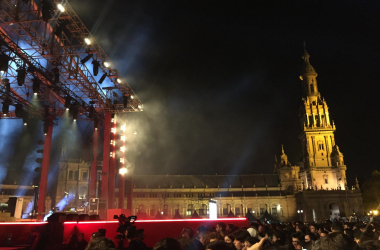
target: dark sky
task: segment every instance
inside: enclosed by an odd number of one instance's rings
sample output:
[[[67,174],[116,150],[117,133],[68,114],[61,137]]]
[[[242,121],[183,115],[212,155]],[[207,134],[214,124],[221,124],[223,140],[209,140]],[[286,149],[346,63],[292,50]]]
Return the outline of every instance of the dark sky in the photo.
[[[329,106],[331,117],[337,126],[336,141],[344,155],[350,182],[356,174],[360,179],[366,179],[372,171],[378,168],[377,152],[380,139],[379,131],[380,53],[380,2],[376,1],[224,1],[183,1],[71,0],[70,3],[129,82],[146,106],[143,113],[129,115],[131,122],[138,124],[140,156],[137,161],[137,173],[162,174],[189,174],[272,173],[275,154],[279,155],[282,143],[292,163],[297,164],[301,150],[298,136],[300,132],[298,113],[301,102],[301,82],[298,77],[302,66],[303,42],[305,38],[313,67],[317,70],[319,90]]]
[[[146,106],[143,113],[127,114],[129,125],[138,132],[137,143],[139,154],[136,164],[138,174],[205,174],[272,173],[275,154],[280,155],[282,143],[292,164],[297,164],[301,151],[298,111],[301,104],[301,83],[299,76],[302,65],[303,43],[305,39],[311,62],[318,74],[318,86],[330,109],[330,116],[337,126],[336,141],[345,157],[350,183],[356,174],[361,181],[367,179],[372,171],[378,168],[379,133],[380,121],[378,112],[380,88],[380,1],[311,1],[307,0],[287,1],[220,1],[94,0],[70,0],[69,2]]]

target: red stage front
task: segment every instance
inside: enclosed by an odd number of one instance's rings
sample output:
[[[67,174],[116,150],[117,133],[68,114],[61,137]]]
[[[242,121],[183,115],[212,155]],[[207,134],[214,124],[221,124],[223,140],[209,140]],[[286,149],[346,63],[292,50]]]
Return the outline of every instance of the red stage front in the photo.
[[[148,247],[152,247],[160,240],[165,237],[178,238],[183,228],[188,227],[193,228],[195,232],[198,227],[202,225],[209,225],[215,227],[218,222],[222,222],[226,224],[233,224],[239,227],[249,227],[249,221],[245,218],[222,218],[217,220],[199,219],[183,219],[175,220],[177,219],[167,220],[138,220],[134,223],[137,229],[143,228],[145,231],[145,243]],[[114,240],[115,244],[118,243],[113,239],[117,235],[116,231],[118,227],[118,221],[91,221],[85,222],[64,222],[64,242],[74,233],[84,233],[86,241],[89,241],[92,233],[97,231],[101,228],[107,230],[106,237]]]

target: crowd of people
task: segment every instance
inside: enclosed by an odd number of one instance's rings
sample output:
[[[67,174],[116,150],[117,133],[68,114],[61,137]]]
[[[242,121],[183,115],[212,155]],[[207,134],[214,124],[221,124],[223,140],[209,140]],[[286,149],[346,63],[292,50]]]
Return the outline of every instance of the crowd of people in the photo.
[[[153,248],[153,250],[251,250],[268,249],[273,250],[277,249],[324,250],[380,250],[380,224],[371,222],[367,223],[354,223],[350,222],[328,221],[318,224],[305,224],[301,221],[290,223],[262,223],[256,221],[251,223],[249,228],[239,228],[231,224],[217,223],[215,227],[207,226],[200,226],[195,230],[191,228],[184,228],[177,238],[164,238],[158,242]],[[138,230],[132,225],[125,232],[128,250],[148,250],[147,246],[143,243],[145,237],[143,228]],[[105,250],[123,248],[115,246],[112,240],[105,237],[105,233],[99,232],[93,234],[91,240],[85,248],[87,250]],[[78,248],[66,248],[69,249],[80,249]]]

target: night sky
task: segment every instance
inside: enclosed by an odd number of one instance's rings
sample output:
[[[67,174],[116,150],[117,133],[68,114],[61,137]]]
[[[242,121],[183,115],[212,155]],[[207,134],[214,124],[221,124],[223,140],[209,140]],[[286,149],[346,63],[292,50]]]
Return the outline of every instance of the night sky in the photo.
[[[378,154],[380,137],[379,133],[380,121],[378,112],[380,88],[380,1],[311,1],[307,0],[287,1],[223,1],[71,0],[69,2],[145,105],[143,113],[126,114],[129,123],[138,133],[136,140],[139,155],[136,162],[136,174],[239,174],[272,173],[275,153],[279,157],[283,145],[292,165],[296,165],[300,157],[301,145],[298,137],[300,130],[298,113],[302,100],[302,90],[299,76],[302,66],[303,43],[305,39],[311,62],[318,74],[318,88],[330,108],[330,116],[337,126],[336,141],[345,157],[349,185],[357,175],[360,180],[368,179],[372,171],[379,168]]]

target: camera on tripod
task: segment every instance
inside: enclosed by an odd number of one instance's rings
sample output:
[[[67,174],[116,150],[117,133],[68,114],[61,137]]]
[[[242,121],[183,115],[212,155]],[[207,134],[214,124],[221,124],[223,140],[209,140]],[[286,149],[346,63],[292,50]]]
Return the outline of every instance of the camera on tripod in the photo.
[[[115,238],[121,241],[124,241],[125,238],[132,233],[135,233],[133,232],[129,232],[135,230],[135,228],[133,225],[136,220],[137,218],[137,216],[131,216],[127,217],[123,214],[119,215],[114,215],[114,219],[118,219],[119,223],[119,228],[118,226],[117,232],[120,234],[115,237]],[[128,230],[128,234],[126,235],[125,236],[125,232]],[[133,229],[132,227],[133,226]]]

